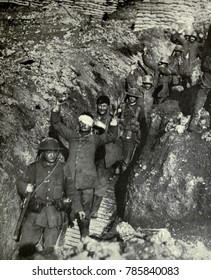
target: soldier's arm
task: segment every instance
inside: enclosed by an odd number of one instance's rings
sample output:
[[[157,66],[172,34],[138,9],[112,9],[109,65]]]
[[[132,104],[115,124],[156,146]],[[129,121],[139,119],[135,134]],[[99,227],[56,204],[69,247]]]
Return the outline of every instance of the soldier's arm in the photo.
[[[56,106],[51,112],[51,124],[54,129],[65,139],[68,140],[73,137],[75,136],[75,131],[68,128],[61,122],[61,118],[60,111]]]
[[[34,185],[35,181],[35,164],[33,163],[27,167],[22,176],[19,177],[16,182],[17,191],[19,195],[21,198],[25,198],[27,195],[27,185],[30,184]]]
[[[181,36],[182,35],[178,33],[176,34],[178,42],[183,46],[183,51],[184,49],[183,54],[185,57],[189,51],[189,46],[187,40],[186,40]]]
[[[160,73],[166,76],[172,75],[174,73],[174,69],[169,65],[170,66],[166,67],[161,66],[159,67],[160,71]]]
[[[154,62],[152,57],[150,58],[148,53],[144,52],[142,56],[144,64],[149,68],[155,71],[157,71],[158,67],[156,63]]]

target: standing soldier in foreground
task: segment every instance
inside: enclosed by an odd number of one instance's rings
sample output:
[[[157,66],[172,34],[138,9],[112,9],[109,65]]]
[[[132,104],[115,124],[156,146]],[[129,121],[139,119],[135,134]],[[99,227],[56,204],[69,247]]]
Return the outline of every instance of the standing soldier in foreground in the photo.
[[[60,118],[60,112],[58,104],[52,111],[51,120],[53,126],[56,131],[69,142],[69,156],[66,163],[66,168],[71,172],[74,186],[78,191],[85,216],[81,220],[80,216],[78,219],[78,223],[82,240],[84,240],[89,234],[89,228],[92,210],[94,191],[98,184],[98,179],[96,170],[95,159],[95,154],[98,147],[112,141],[116,137],[117,133],[117,123],[116,119],[112,119],[109,126],[108,132],[101,135],[97,135],[93,133],[92,128],[93,130],[94,119],[90,113],[84,113],[78,117],[79,125],[79,129],[76,131],[68,128],[61,123]]]
[[[77,192],[71,185],[71,176],[65,175],[64,168],[64,163],[58,159],[59,153],[61,149],[56,139],[50,138],[45,138],[40,144],[38,150],[39,155],[37,160],[28,166],[22,177],[17,180],[17,187],[19,195],[24,199],[28,193],[31,193],[31,197],[29,202],[25,220],[23,224],[22,232],[20,242],[20,246],[28,244],[36,245],[42,237],[44,248],[51,247],[55,245],[63,225],[65,217],[65,212],[63,211],[68,200],[64,198],[72,198],[72,206],[76,212],[80,212],[80,216],[84,214],[80,205],[79,197]]]

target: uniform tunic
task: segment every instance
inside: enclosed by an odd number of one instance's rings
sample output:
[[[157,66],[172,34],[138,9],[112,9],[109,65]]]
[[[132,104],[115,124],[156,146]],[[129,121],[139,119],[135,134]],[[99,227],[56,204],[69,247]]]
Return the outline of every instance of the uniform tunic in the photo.
[[[95,188],[98,182],[98,180],[95,163],[95,154],[98,147],[114,140],[117,135],[117,126],[110,126],[108,132],[101,135],[91,134],[84,135],[77,131],[74,131],[64,126],[60,121],[60,116],[59,112],[52,112],[52,119],[51,117],[53,127],[57,130],[60,135],[66,139],[69,143],[69,154],[66,165],[66,169],[70,176],[74,182],[76,189],[81,190]]]
[[[122,129],[121,138],[123,146],[123,160],[126,165],[127,165],[132,161],[136,146],[137,141],[139,141],[141,136],[140,125],[142,116],[141,99],[142,98],[138,98],[138,100],[134,105],[130,105],[127,101],[123,109],[123,114],[121,123]],[[140,110],[140,112],[136,120],[136,116],[137,110]]]
[[[149,89],[147,89],[142,86],[140,89],[141,95],[141,100],[143,105],[142,106],[144,114],[144,117],[147,125],[147,129],[149,130],[150,124],[150,115],[153,107],[154,97],[153,99],[153,94],[155,90],[155,87],[153,86]]]
[[[58,211],[55,207],[54,203],[65,196],[70,197],[74,202],[73,204],[76,206],[75,211],[80,211],[81,208],[79,198],[77,191],[72,188],[70,180],[64,176],[64,163],[59,161],[50,166],[41,158],[40,160],[29,165],[21,178],[17,179],[17,187],[19,195],[23,198],[27,195],[26,190],[27,184],[31,183],[34,186],[35,190],[32,194],[22,231],[21,244],[30,243],[36,244],[43,233],[45,237],[45,246],[53,246],[55,243],[64,220],[64,212]]]
[[[78,131],[74,131],[64,126],[60,121],[60,112],[53,112],[52,110],[51,121],[53,126],[56,131],[69,142],[69,155],[66,164],[66,171],[68,175],[72,178],[73,183],[75,187],[78,191],[80,195],[80,201],[86,216],[83,220],[78,219],[78,223],[81,235],[81,236],[85,236],[89,235],[89,230],[90,218],[92,210],[92,204],[94,191],[98,184],[98,179],[95,162],[95,156],[97,148],[110,142],[116,138],[117,134],[117,127],[109,126],[108,132],[101,135],[91,134],[93,133],[86,134],[82,134]]]

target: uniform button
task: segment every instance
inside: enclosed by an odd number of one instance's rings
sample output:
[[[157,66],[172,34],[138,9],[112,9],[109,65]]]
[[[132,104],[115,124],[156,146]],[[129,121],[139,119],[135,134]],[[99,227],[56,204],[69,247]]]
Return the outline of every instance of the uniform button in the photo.
[[[48,191],[52,190],[50,189],[49,187]]]
[[[49,198],[50,197],[46,197],[47,201]]]
[[[48,171],[48,175],[50,172],[51,171]]]

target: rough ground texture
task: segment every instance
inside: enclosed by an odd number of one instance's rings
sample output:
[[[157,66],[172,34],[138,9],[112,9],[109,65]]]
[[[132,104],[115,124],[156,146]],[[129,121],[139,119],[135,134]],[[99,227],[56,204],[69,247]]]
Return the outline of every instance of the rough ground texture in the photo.
[[[132,6],[128,6],[128,12],[126,17],[126,8],[122,9],[106,20],[95,21],[68,8],[59,7],[55,4],[43,9],[18,7],[11,5],[2,5],[0,11],[1,18],[0,23],[1,32],[0,39],[0,125],[1,129],[0,142],[0,153],[1,157],[0,172],[0,221],[2,225],[0,235],[0,259],[10,259],[16,244],[12,238],[19,211],[19,200],[15,186],[15,180],[24,170],[26,165],[33,161],[36,157],[36,151],[40,140],[48,135],[50,112],[57,99],[65,101],[62,106],[62,112],[67,125],[75,126],[78,114],[85,110],[94,110],[96,97],[104,93],[109,95],[113,102],[116,98],[123,99],[122,81],[128,73],[132,61],[142,60],[140,52],[144,44],[153,47],[152,51],[156,60],[167,51],[171,53],[173,46],[169,41],[169,33],[160,28],[147,30],[141,33],[133,33],[133,27],[136,11]],[[133,202],[126,207],[125,220],[134,221],[134,228],[144,225],[162,227],[173,221],[193,221],[200,211],[199,221],[203,217],[207,218],[209,207],[203,194],[199,190],[209,191],[209,162],[210,152],[209,143],[202,139],[197,135],[186,133],[179,135],[174,132],[164,134],[161,138],[160,129],[156,123],[143,160],[147,159],[146,165],[147,169],[143,171],[137,166],[129,179],[128,192],[128,200]],[[168,119],[180,111],[179,103],[175,100],[167,112],[161,108],[162,128],[163,130]],[[197,212],[199,206],[197,202],[198,192],[205,206]],[[163,218],[158,220],[158,212]],[[148,153],[151,148],[153,153]]]

